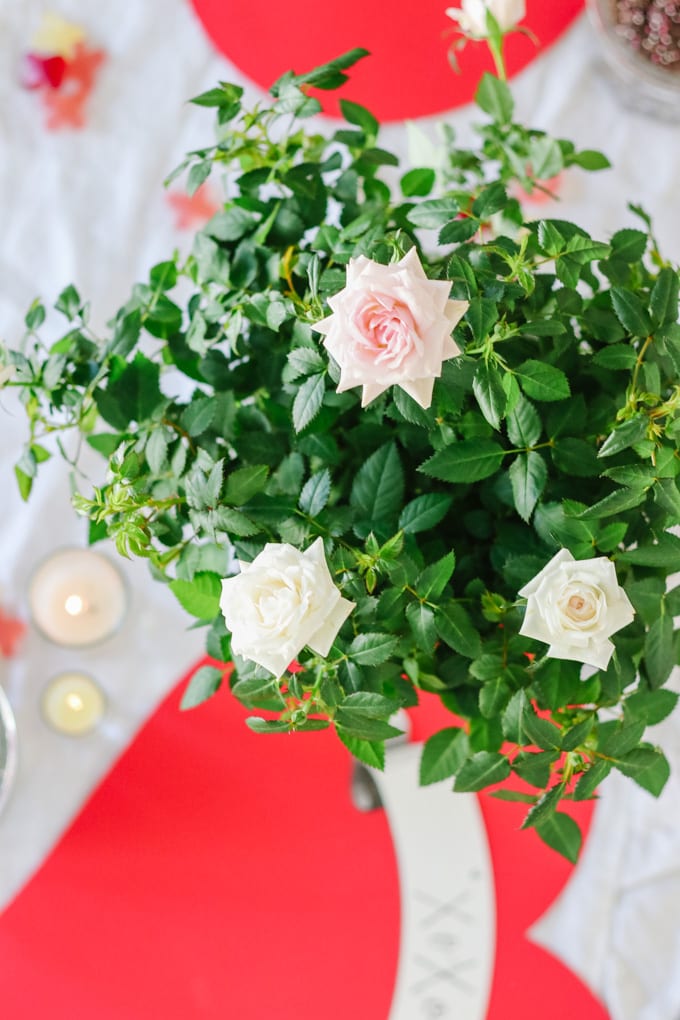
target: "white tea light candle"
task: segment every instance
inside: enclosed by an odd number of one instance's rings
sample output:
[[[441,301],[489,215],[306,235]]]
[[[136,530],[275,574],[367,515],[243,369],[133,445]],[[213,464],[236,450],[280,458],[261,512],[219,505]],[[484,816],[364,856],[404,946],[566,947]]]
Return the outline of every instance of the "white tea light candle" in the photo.
[[[91,677],[80,672],[65,672],[55,677],[45,689],[42,699],[42,712],[47,723],[57,731],[70,735],[81,735],[94,729],[101,719],[105,709],[105,700],[102,691]]]
[[[59,551],[44,560],[33,575],[29,589],[29,601],[32,619],[39,630],[51,641],[66,647],[84,646],[94,644],[112,635],[120,626],[127,607],[127,594],[124,580],[116,567],[104,555],[88,549],[67,548]]]

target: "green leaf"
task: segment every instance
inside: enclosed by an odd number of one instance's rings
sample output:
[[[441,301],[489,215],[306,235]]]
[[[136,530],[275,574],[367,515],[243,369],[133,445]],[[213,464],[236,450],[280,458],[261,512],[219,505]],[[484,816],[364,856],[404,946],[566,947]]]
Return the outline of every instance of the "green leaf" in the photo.
[[[37,297],[32,303],[25,316],[25,324],[28,330],[37,330],[44,323],[46,316],[45,308]]]
[[[644,659],[647,676],[651,687],[655,689],[662,686],[668,678],[676,663],[676,658],[674,648],[674,630],[672,617],[663,612],[650,627],[645,639],[644,652]]]
[[[433,609],[419,602],[412,602],[407,608],[405,615],[417,644],[422,651],[429,653],[433,651],[437,641],[437,633],[435,627]]]
[[[604,154],[596,150],[582,150],[569,156],[569,163],[577,165],[589,171],[596,171],[609,168],[612,165]]]
[[[324,508],[327,504],[330,492],[331,480],[329,470],[325,468],[310,477],[300,493],[299,504],[300,509],[312,517],[316,517]]]
[[[561,854],[573,864],[577,862],[582,842],[581,832],[576,822],[569,816],[561,812],[554,812],[543,819],[536,827],[536,831],[540,837],[547,845]]]
[[[300,433],[315,418],[321,408],[325,393],[325,374],[317,374],[309,377],[301,384],[294,399],[292,412],[295,431]]]
[[[401,731],[385,721],[366,716],[356,711],[347,711],[343,708],[338,708],[334,719],[339,732],[341,728],[347,735],[372,742],[377,741],[382,741],[401,735]]]
[[[534,450],[518,455],[510,466],[509,472],[515,508],[524,521],[528,522],[535,507],[545,487],[548,475],[547,466],[542,456]]]
[[[218,691],[223,681],[224,676],[223,671],[211,666],[202,666],[192,676],[183,694],[180,704],[180,710],[186,710],[196,707],[208,699]]]
[[[342,708],[360,711],[365,715],[374,718],[387,718],[396,712],[400,707],[400,702],[393,698],[389,698],[376,693],[361,691],[348,696],[342,704]]]
[[[336,89],[349,79],[344,72],[363,58],[369,55],[369,51],[362,48],[354,48],[336,58],[305,73],[298,75],[292,75],[290,71],[285,74],[274,83],[270,89],[271,94],[277,97],[283,85],[290,83],[313,85],[317,88],[328,90]]]
[[[435,171],[430,168],[414,168],[403,175],[400,181],[400,186],[404,197],[420,196],[424,196],[430,193],[435,184],[436,176]]]
[[[510,122],[513,114],[514,106],[512,95],[508,86],[493,75],[487,72],[483,76],[475,96],[475,100],[478,106],[499,124],[504,125]]]
[[[550,780],[552,764],[558,759],[558,752],[524,752],[518,753],[512,762],[512,769],[521,779],[533,786],[540,788],[545,788]]]
[[[529,148],[529,160],[532,176],[540,181],[548,180],[556,176],[564,168],[564,161],[559,143],[554,139],[547,136],[532,139]]]
[[[442,245],[455,244],[460,244],[470,239],[478,230],[480,225],[478,220],[474,217],[461,215],[460,217],[447,223],[441,230],[438,236],[438,244]]]
[[[566,251],[568,253],[569,259],[579,265],[585,265],[590,262],[605,259],[610,255],[611,250],[609,245],[599,242],[594,241],[589,237],[580,234],[576,234],[568,240]]]
[[[423,570],[417,579],[415,586],[419,596],[423,599],[439,599],[453,573],[455,566],[455,556],[452,550],[440,559],[429,565]]]
[[[648,419],[640,414],[624,422],[612,431],[603,444],[598,453],[599,458],[612,456],[634,445],[646,437],[648,428]]]
[[[192,581],[177,579],[171,582],[169,587],[184,609],[191,615],[201,620],[211,620],[220,612],[219,605],[221,590],[221,580],[218,575],[210,572],[200,572],[195,574]]]
[[[357,635],[352,642],[347,651],[348,656],[356,663],[361,666],[370,666],[379,665],[388,660],[395,651],[398,645],[398,638],[385,633],[375,632],[370,632]]]
[[[76,289],[72,285],[68,285],[59,295],[54,306],[56,310],[61,312],[67,319],[74,319],[78,314],[82,306],[82,301]]]
[[[516,790],[500,789],[496,791],[492,791],[489,795],[490,796],[503,801],[521,803],[534,804],[537,798],[536,795]]]
[[[569,382],[564,372],[552,365],[532,359],[528,359],[517,369],[516,374],[522,388],[527,396],[537,400],[545,402],[560,401],[570,396]]]
[[[239,100],[243,94],[243,88],[234,84],[221,82],[219,87],[216,87],[204,92],[189,100],[193,104],[205,107],[215,107],[230,106]]]
[[[579,723],[571,727],[563,733],[561,746],[564,751],[572,751],[579,747],[588,737],[592,730],[594,722],[594,716],[591,714]]]
[[[403,509],[399,518],[399,528],[406,534],[414,534],[429,530],[441,522],[450,508],[453,497],[442,494],[426,494],[411,500]]]
[[[477,367],[473,381],[473,391],[482,413],[491,426],[497,431],[500,427],[500,422],[505,413],[507,404],[507,395],[503,387],[501,372],[494,366],[481,360]]]
[[[538,223],[538,240],[539,244],[545,253],[551,256],[555,256],[566,249],[566,240],[554,224],[549,219]]]
[[[636,611],[648,627],[660,616],[662,610],[662,602],[664,598],[665,586],[664,580],[659,577],[650,577],[626,582],[625,587],[626,592]]]
[[[574,791],[574,799],[578,801],[590,799],[606,777],[609,775],[613,767],[613,763],[602,760],[598,760],[582,775],[577,784]]]
[[[676,323],[678,319],[680,290],[680,281],[677,271],[669,267],[664,267],[660,271],[652,291],[650,303],[650,311],[655,326],[660,326],[669,323]]]
[[[316,375],[323,371],[325,364],[320,354],[314,349],[302,347],[297,347],[290,351],[287,358],[290,369],[290,378],[292,379],[303,376]]]
[[[267,672],[267,676],[256,676],[238,680],[231,688],[231,693],[240,701],[248,707],[256,707],[267,708],[275,706],[279,709],[284,707],[285,703],[280,691],[278,679]],[[258,705],[258,701],[267,703],[271,701],[273,705],[265,704]]]
[[[289,723],[282,720],[265,719],[260,717],[253,716],[246,718],[246,725],[254,732],[261,734],[288,733],[292,727]]]
[[[508,203],[508,197],[506,189],[502,182],[496,181],[490,184],[485,186],[473,201],[472,210],[473,215],[481,220],[486,220],[490,217],[504,208]]]
[[[124,428],[132,421],[140,423],[148,419],[164,399],[159,387],[160,366],[138,351],[133,361],[125,366],[118,376],[110,379],[106,392],[109,398],[115,402],[118,408],[117,421],[109,422],[117,428],[122,415]]]
[[[636,747],[639,743],[645,728],[644,720],[633,720],[620,724],[614,721],[602,724],[600,728],[600,734],[598,742],[598,750],[608,758],[613,759],[621,758]]]
[[[456,199],[449,197],[444,198],[428,200],[419,204],[409,211],[407,219],[413,226],[428,229],[437,229],[452,220],[459,213],[459,205]]]
[[[651,332],[652,324],[650,317],[640,300],[633,292],[619,287],[613,287],[610,293],[615,314],[628,333],[634,336],[647,336]]]
[[[668,523],[677,524],[680,520],[680,492],[674,479],[668,478],[664,478],[656,482],[653,489],[654,496],[656,503],[673,519]]]
[[[369,138],[375,137],[378,133],[379,128],[379,124],[374,115],[364,107],[354,102],[341,98],[339,101],[340,108],[343,116],[348,122],[358,126],[364,131]]]
[[[192,438],[198,437],[210,428],[216,416],[217,406],[213,397],[207,396],[196,396],[183,412],[180,421],[181,425]]]
[[[647,495],[646,490],[632,489],[617,489],[590,507],[576,515],[579,520],[593,520],[615,515],[638,506],[646,501]]]
[[[656,725],[672,713],[676,707],[680,696],[675,692],[668,690],[663,689],[650,691],[639,691],[627,697],[624,703],[625,714],[635,719],[643,719],[646,725]]]
[[[618,554],[617,559],[621,562],[643,566],[664,568],[668,574],[680,570],[680,537],[670,533],[663,533],[656,543],[642,544],[635,548]]]
[[[530,707],[523,716],[522,724],[525,737],[528,741],[545,750],[556,750],[561,748],[561,734],[559,728],[547,720],[537,716]]]
[[[507,420],[508,437],[515,446],[524,447],[529,447],[535,444],[541,436],[542,426],[538,413],[532,403],[524,397],[521,394],[513,409],[508,413]]]
[[[428,739],[424,746],[420,766],[420,785],[424,786],[432,784],[448,778],[454,776],[469,754],[469,740],[467,734],[463,729],[456,727],[449,727],[441,730]]]
[[[597,458],[597,450],[593,443],[577,438],[566,437],[557,439],[551,451],[554,462],[562,473],[579,477],[594,477],[601,474],[601,466]]]
[[[670,767],[666,758],[660,750],[653,748],[640,748],[632,751],[623,758],[615,763],[615,767],[625,775],[631,778],[655,797],[660,795],[670,775]]]
[[[529,810],[522,823],[521,828],[524,829],[537,826],[554,814],[557,805],[562,797],[564,790],[561,785],[556,785],[544,792]]]
[[[525,690],[519,690],[512,695],[504,711],[502,719],[502,727],[505,738],[513,743],[520,744],[524,743],[524,736],[523,719],[529,707],[529,703]]]
[[[494,679],[487,681],[481,689],[479,695],[479,707],[481,712],[484,717],[489,719],[494,718],[500,715],[510,699],[511,691],[506,682],[499,676]]]
[[[372,523],[392,519],[403,502],[404,484],[403,471],[396,445],[389,442],[375,451],[364,463],[359,470],[351,490],[350,503],[361,515]]]
[[[425,474],[443,481],[453,482],[470,483],[482,480],[493,474],[500,468],[505,452],[498,444],[491,440],[477,439],[455,442],[436,453],[421,465],[418,470]]]
[[[239,511],[228,507],[221,506],[215,508],[214,513],[215,528],[224,532],[230,536],[243,537],[250,537],[258,533],[262,530],[261,526]]]
[[[634,263],[639,261],[645,253],[648,242],[648,235],[640,230],[625,228],[616,232],[611,238],[612,256],[627,263]]]
[[[17,465],[15,465],[14,470],[21,498],[25,501],[27,501],[30,495],[33,485],[34,477],[28,474]]]
[[[192,165],[188,175],[186,187],[187,193],[190,197],[194,195],[210,174],[212,167],[212,160],[204,160]]]
[[[336,728],[336,733],[338,737],[354,757],[370,767],[383,771],[385,766],[385,749],[384,742],[364,740],[352,736],[341,728]]]
[[[235,470],[228,475],[226,482],[225,502],[233,506],[242,506],[263,490],[266,485],[269,469],[266,465],[253,465]]]
[[[635,366],[638,357],[637,353],[633,347],[623,344],[614,344],[597,351],[593,358],[593,362],[600,367],[607,370],[629,370]]]
[[[145,447],[145,455],[150,469],[153,474],[160,473],[166,460],[169,443],[167,436],[162,428],[156,428],[150,434]],[[120,437],[114,435],[111,438],[112,447],[109,451],[109,455],[120,444]]]
[[[487,652],[483,654],[469,665],[469,671],[472,676],[482,681],[487,681],[495,678],[501,675],[504,671],[502,655]]]
[[[485,751],[479,751],[466,761],[458,772],[454,785],[454,789],[459,792],[476,792],[490,786],[503,781],[510,775],[510,765],[506,757],[501,753]]]
[[[449,602],[444,606],[440,606],[435,616],[435,625],[440,638],[450,647],[459,654],[467,658],[476,659],[481,655],[481,642],[480,637],[465,609],[460,605],[454,602]]]

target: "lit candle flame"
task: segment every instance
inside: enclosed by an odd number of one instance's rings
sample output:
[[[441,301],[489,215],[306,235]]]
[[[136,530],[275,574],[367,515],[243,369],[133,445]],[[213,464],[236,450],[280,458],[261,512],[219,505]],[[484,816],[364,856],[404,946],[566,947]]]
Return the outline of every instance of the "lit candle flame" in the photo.
[[[66,613],[71,616],[77,616],[81,614],[85,611],[86,607],[84,600],[78,594],[72,594],[66,598],[64,605]]]
[[[78,694],[71,692],[65,698],[66,705],[74,712],[80,712],[84,707],[84,701]]]

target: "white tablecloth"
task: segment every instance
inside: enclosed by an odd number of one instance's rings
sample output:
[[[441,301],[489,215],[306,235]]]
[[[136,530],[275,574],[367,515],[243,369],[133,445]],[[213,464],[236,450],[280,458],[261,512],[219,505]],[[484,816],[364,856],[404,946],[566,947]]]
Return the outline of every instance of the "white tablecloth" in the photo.
[[[60,13],[85,25],[91,38],[106,47],[109,57],[90,102],[90,125],[82,132],[45,133],[35,95],[17,89],[16,67],[44,7],[35,0],[0,2],[0,132],[0,280],[0,332],[13,343],[19,339],[23,312],[38,292],[50,300],[71,280],[92,301],[94,325],[102,325],[149,266],[186,241],[177,231],[162,192],[161,180],[187,150],[211,137],[210,117],[184,101],[220,79],[239,80],[239,72],[215,53],[185,0],[147,0],[143,3],[91,5],[82,0],[61,0]],[[133,607],[122,633],[91,652],[60,651],[31,632],[20,658],[0,665],[0,676],[17,715],[21,751],[19,776],[13,796],[0,821],[0,909],[31,875],[94,786],[171,685],[201,652],[201,635],[185,630],[186,619],[167,590],[151,581],[142,563],[123,564],[133,592]],[[565,894],[534,934],[572,966],[605,1001],[615,1020],[675,1020],[680,1014],[680,724],[679,715],[660,726],[658,738],[671,758],[675,774],[658,802],[623,777],[613,777],[606,785],[585,854]],[[576,221],[604,239],[619,227],[637,225],[625,202],[632,197],[653,214],[662,251],[680,261],[680,129],[624,111],[603,74],[595,41],[583,18],[558,44],[517,78],[514,87],[520,114],[535,126],[574,140],[580,148],[604,148],[617,169],[595,175],[570,170],[562,182],[560,207],[536,207],[536,216],[551,214]],[[25,426],[9,395],[0,399],[0,488],[2,492],[0,579],[6,605],[23,610],[28,575],[43,555],[60,544],[84,543],[83,526],[70,510],[64,465],[47,463],[28,507],[17,496],[11,470]],[[69,667],[91,671],[106,691],[109,707],[104,724],[93,734],[74,741],[50,731],[39,716],[39,694],[50,675]],[[383,144],[408,152],[405,127],[392,125],[384,131]],[[450,116],[464,142],[476,113],[467,108]],[[416,125],[417,145],[424,154],[423,133],[435,142],[434,120]]]

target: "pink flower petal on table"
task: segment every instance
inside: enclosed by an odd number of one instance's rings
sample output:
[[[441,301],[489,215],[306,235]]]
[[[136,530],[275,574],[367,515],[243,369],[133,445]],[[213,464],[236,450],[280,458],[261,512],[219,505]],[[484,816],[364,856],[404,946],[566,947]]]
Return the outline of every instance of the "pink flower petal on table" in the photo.
[[[17,653],[18,647],[26,631],[26,626],[24,622],[18,618],[6,613],[0,607],[0,656],[7,658],[13,657]]]
[[[205,224],[218,210],[221,206],[209,186],[205,183],[197,189],[193,196],[189,196],[186,192],[179,190],[167,192],[167,201],[175,215],[175,226],[177,230],[186,230]]]

